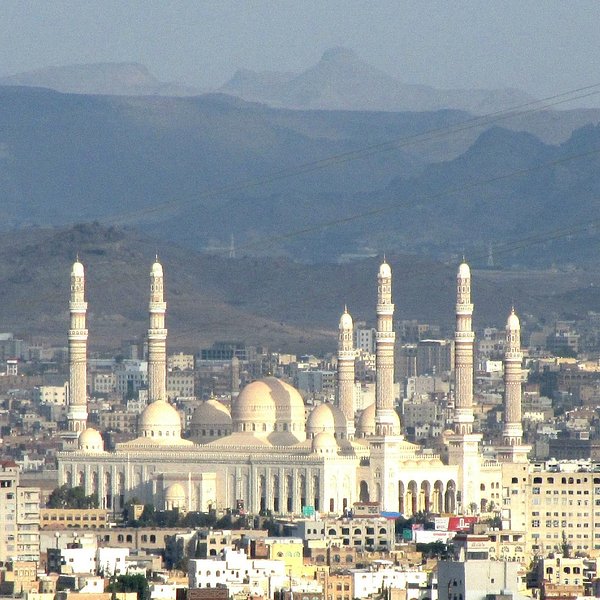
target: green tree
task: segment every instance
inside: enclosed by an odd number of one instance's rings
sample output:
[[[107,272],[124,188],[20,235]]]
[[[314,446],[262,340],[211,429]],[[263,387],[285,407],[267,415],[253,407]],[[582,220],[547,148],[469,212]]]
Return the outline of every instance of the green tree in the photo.
[[[149,586],[146,576],[139,574],[133,575],[120,575],[112,579],[107,587],[106,591],[112,593],[136,592],[138,600],[150,600],[150,593]]]
[[[86,496],[82,486],[70,487],[66,484],[56,489],[50,494],[47,504],[47,508],[73,508],[77,509],[98,508],[98,503],[97,498],[93,495]]]

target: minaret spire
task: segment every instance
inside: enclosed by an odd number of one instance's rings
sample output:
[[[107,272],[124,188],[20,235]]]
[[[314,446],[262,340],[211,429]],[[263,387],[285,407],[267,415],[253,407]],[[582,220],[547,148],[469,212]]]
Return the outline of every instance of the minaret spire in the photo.
[[[470,268],[464,261],[459,267],[457,277],[456,327],[455,339],[455,434],[471,434],[474,419],[473,412],[473,370],[474,336],[472,325],[473,304],[471,302],[471,279]]]
[[[338,349],[338,405],[346,419],[347,437],[354,438],[354,396],[355,374],[355,353],[353,339],[353,323],[352,318],[345,305],[339,324]]]
[[[70,298],[69,306],[70,316],[70,327],[68,335],[69,353],[69,399],[67,415],[68,431],[80,433],[87,427],[87,345],[88,332],[86,325],[87,302],[85,300],[85,279],[84,268],[78,258],[72,266],[71,275]]]
[[[521,371],[523,355],[521,351],[520,336],[520,322],[513,308],[507,320],[506,331],[506,344],[504,360],[505,399],[504,406],[504,418],[503,441],[506,446],[521,445],[523,435],[521,415],[521,390],[522,386]]]
[[[394,352],[395,334],[393,330],[393,321],[394,305],[392,301],[392,275],[390,265],[384,260],[380,267],[378,275],[378,297],[376,310],[377,314],[376,347],[376,414],[375,418],[376,436],[400,435],[398,417],[394,408]]]
[[[474,415],[473,410],[473,374],[474,334],[472,328],[473,305],[471,301],[471,275],[469,266],[464,262],[459,265],[457,276],[456,324],[455,337],[455,387],[454,434],[448,437],[448,464],[458,466],[458,489],[461,494],[461,505],[456,508],[464,511],[471,503],[480,504],[482,494],[478,483],[482,466],[479,446],[483,435],[473,432]]]
[[[158,258],[153,263],[150,275],[151,280],[150,291],[148,343],[148,403],[158,400],[167,400],[166,393],[166,345],[167,331],[165,323],[166,304],[164,300],[164,289],[163,270]]]

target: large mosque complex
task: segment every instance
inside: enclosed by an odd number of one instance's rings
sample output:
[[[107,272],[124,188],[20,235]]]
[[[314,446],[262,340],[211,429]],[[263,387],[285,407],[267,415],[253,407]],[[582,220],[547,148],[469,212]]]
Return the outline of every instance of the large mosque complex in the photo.
[[[505,363],[505,390],[503,444],[492,454],[481,455],[482,435],[473,431],[473,371],[474,335],[472,327],[471,278],[469,266],[463,262],[458,268],[455,345],[454,428],[443,433],[444,450],[440,455],[403,439],[394,394],[394,349],[392,271],[385,259],[377,274],[376,381],[376,402],[355,415],[353,321],[345,310],[339,322],[338,357],[338,391],[336,404],[319,404],[307,413],[302,397],[294,387],[272,376],[247,384],[231,403],[231,410],[214,398],[197,407],[185,437],[178,412],[166,399],[166,337],[163,269],[157,258],[151,269],[148,344],[148,405],[139,418],[137,439],[118,444],[114,451],[105,451],[101,433],[87,425],[86,370],[87,339],[84,267],[76,260],[71,273],[69,349],[70,363],[68,426],[76,448],[58,454],[60,484],[79,485],[98,498],[99,506],[119,511],[130,498],[154,504],[156,508],[202,511],[242,507],[251,514],[268,509],[275,514],[301,514],[303,507],[313,507],[318,512],[339,514],[359,501],[377,501],[383,510],[411,515],[418,511],[460,513],[484,510],[490,501],[500,506],[503,476],[528,469],[527,454],[530,448],[522,443],[520,324],[514,310],[508,318]]]

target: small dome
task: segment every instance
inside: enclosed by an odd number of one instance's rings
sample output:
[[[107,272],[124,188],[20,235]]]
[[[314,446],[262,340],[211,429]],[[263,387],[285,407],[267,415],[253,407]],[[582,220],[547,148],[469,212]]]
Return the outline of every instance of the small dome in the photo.
[[[388,263],[384,260],[384,262],[380,265],[379,272],[379,277],[382,278],[390,278],[391,276],[391,269]]]
[[[338,446],[335,438],[332,433],[322,432],[319,433],[313,438],[311,446],[311,452],[319,454],[329,454],[333,455],[338,453]]]
[[[470,278],[471,274],[469,265],[465,262],[464,262],[459,265],[458,272],[458,277],[463,279]]]
[[[194,412],[190,424],[190,438],[199,443],[207,443],[214,440],[231,434],[233,429],[231,415],[227,407],[215,399],[209,399],[198,406]]]
[[[80,435],[78,439],[78,446],[80,450],[88,452],[104,452],[104,444],[102,436],[96,429],[88,427]]]
[[[309,415],[306,425],[307,433],[310,435],[317,435],[322,432],[326,432],[333,433],[335,428],[335,422],[333,414],[328,404],[320,404],[313,409]]]
[[[73,263],[71,274],[71,275],[77,277],[84,277],[84,268],[82,264],[79,260],[78,260]]]
[[[196,425],[222,425],[231,428],[232,420],[230,412],[225,405],[213,398],[211,398],[198,406],[195,411],[191,420],[191,424]]]
[[[344,329],[348,330],[353,328],[353,321],[351,316],[346,309],[342,315],[341,316],[339,324],[339,329]]]
[[[184,487],[179,483],[172,483],[167,489],[165,495],[165,499],[173,501],[174,500],[178,500],[185,499],[186,495]]]
[[[146,407],[141,415],[138,428],[140,437],[147,437],[159,442],[169,443],[181,439],[181,420],[179,414],[175,408],[165,400],[157,400]]]
[[[307,434],[315,436],[322,432],[334,434],[339,438],[345,437],[347,426],[345,417],[341,410],[333,404],[324,403],[317,406],[311,411],[306,424]]]
[[[362,411],[359,419],[356,433],[358,437],[363,437],[370,436],[375,434],[375,403],[372,403]]]
[[[162,277],[163,275],[163,269],[161,264],[157,261],[155,261],[152,266],[151,271],[151,276],[156,277]]]
[[[518,317],[514,311],[514,308],[508,318],[506,328],[509,330],[519,330],[520,328],[520,322]]]
[[[184,487],[179,483],[172,483],[167,489],[165,493],[165,509],[168,510],[180,509],[184,509],[186,504],[186,493]]]

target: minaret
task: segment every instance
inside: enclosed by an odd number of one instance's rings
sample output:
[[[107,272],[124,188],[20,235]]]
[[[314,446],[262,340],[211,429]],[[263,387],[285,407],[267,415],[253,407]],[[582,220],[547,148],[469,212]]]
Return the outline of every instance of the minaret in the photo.
[[[164,288],[162,265],[158,261],[157,256],[150,273],[151,279],[149,313],[150,321],[148,333],[148,402],[151,403],[157,400],[167,400],[166,391],[166,345],[167,331],[165,327],[165,321],[166,305],[163,292]]]
[[[392,301],[392,275],[390,267],[385,260],[380,267],[378,275],[378,298],[376,310],[377,314],[376,347],[376,406],[375,427],[377,436],[399,435],[399,420],[394,408],[394,354],[395,334],[393,330],[393,321],[394,305]]]
[[[455,508],[464,511],[473,503],[479,506],[481,501],[480,478],[482,464],[479,448],[482,437],[480,433],[473,433],[474,414],[473,409],[473,394],[474,334],[472,328],[473,306],[471,302],[471,279],[469,266],[463,262],[459,267],[457,277],[456,326],[455,337],[455,387],[454,434],[448,437],[448,464],[458,466],[458,479],[457,484],[460,495],[460,505]]]
[[[455,338],[455,434],[471,434],[474,419],[473,412],[473,375],[474,334],[472,328],[473,305],[471,301],[471,279],[469,266],[464,261],[459,267],[457,277],[456,325]]]
[[[355,429],[354,424],[354,397],[355,375],[355,352],[353,342],[353,320],[346,307],[339,321],[338,353],[337,356],[338,361],[337,365],[338,385],[338,406],[346,418],[347,438],[353,438]]]
[[[523,434],[521,416],[521,369],[523,356],[520,343],[520,322],[513,309],[507,321],[506,332],[506,344],[504,360],[504,378],[505,386],[504,419],[503,439],[505,446],[521,445]]]
[[[78,434],[87,428],[87,346],[88,331],[86,325],[87,302],[85,302],[85,281],[84,268],[77,258],[72,268],[71,275],[71,292],[69,305],[70,317],[70,327],[68,335],[69,353],[69,403],[67,413],[68,430]]]
[[[503,446],[498,449],[498,459],[502,462],[516,462],[520,463],[527,462],[527,455],[532,446],[523,445],[522,441],[523,433],[521,409],[522,377],[522,364],[523,354],[521,350],[520,333],[520,321],[513,308],[508,318],[506,328],[506,344],[504,360],[504,379],[505,387],[504,410]]]

